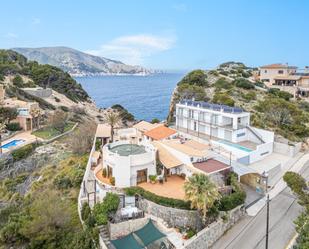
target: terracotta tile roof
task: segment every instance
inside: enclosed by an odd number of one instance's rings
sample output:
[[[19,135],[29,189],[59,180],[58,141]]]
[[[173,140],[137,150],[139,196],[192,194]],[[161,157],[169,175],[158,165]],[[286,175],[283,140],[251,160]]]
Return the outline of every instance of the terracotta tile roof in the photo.
[[[278,63],[274,63],[276,64],[271,64],[262,66],[259,68],[266,68],[273,69],[288,68],[295,69],[298,67],[292,66],[287,66],[289,65]]]
[[[211,174],[225,170],[230,168],[230,166],[214,159],[208,159],[208,160],[203,162],[199,162],[193,163],[193,166],[198,169],[199,169],[208,174]]]
[[[168,169],[176,167],[182,165],[183,163],[170,153],[160,142],[155,141],[151,143],[157,148],[158,152],[158,158],[160,161],[164,166],[164,167]]]
[[[163,124],[153,124],[146,121],[140,121],[140,122],[134,125],[133,124],[133,128],[135,128],[140,131],[143,132],[145,132],[155,128],[159,126],[163,126]]]
[[[145,135],[155,140],[161,140],[169,137],[177,133],[176,130],[163,126],[159,126],[157,127],[146,132],[145,131]]]

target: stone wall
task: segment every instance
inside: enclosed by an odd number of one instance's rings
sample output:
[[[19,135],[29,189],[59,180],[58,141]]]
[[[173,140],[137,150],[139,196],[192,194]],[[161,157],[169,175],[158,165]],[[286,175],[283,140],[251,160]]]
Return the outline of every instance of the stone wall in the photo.
[[[225,219],[220,218],[217,222],[212,223],[208,226],[199,232],[185,243],[184,249],[202,249],[200,248],[206,249],[210,248],[220,237],[224,235],[224,233],[228,230],[244,215],[245,211],[244,209],[239,206],[227,213]]]
[[[113,240],[127,235],[138,230],[143,227],[148,223],[149,219],[150,218],[145,217],[143,218],[136,219],[134,220],[130,220],[118,223],[109,223],[108,227],[110,234],[110,239]]]
[[[202,228],[202,221],[201,217],[197,211],[189,210],[185,210],[168,207],[160,205],[145,199],[141,199],[138,201],[138,205],[140,209],[149,214],[162,219],[170,226],[175,227],[189,227],[193,228],[198,231]]]

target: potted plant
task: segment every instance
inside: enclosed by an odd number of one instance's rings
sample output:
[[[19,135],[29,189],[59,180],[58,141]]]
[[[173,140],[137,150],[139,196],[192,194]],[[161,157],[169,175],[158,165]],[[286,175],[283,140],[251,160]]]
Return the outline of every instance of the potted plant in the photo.
[[[151,183],[155,184],[153,183],[156,183],[157,176],[155,175],[149,175],[149,181],[150,179]]]
[[[115,186],[115,177],[110,177],[110,182],[112,186]]]
[[[102,173],[102,175],[105,179],[107,175],[107,171],[106,168],[103,168]]]

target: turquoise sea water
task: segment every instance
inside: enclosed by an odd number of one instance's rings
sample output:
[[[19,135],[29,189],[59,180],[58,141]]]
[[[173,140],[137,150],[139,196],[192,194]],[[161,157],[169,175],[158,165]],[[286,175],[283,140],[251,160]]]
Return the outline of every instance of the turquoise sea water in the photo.
[[[162,120],[166,119],[168,112],[171,95],[176,85],[185,74],[186,73],[166,73],[162,74],[157,74],[146,76],[110,76],[88,77],[75,78],[84,88],[95,101],[97,105],[102,108],[105,108],[115,104],[121,104],[138,119],[148,120],[149,121],[155,118]]]

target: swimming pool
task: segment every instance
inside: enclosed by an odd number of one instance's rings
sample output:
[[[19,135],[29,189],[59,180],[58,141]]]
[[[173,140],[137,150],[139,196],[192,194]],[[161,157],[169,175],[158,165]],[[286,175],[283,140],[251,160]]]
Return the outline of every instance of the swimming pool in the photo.
[[[219,143],[227,145],[233,147],[237,149],[239,149],[246,152],[252,152],[253,150],[246,147],[242,146],[238,144],[233,143],[223,140],[221,140],[217,142],[219,142]]]
[[[25,142],[25,140],[19,139],[15,139],[17,140],[13,140],[8,143],[5,144],[0,147],[0,148],[5,149],[9,149],[10,147],[14,147],[19,145]]]

